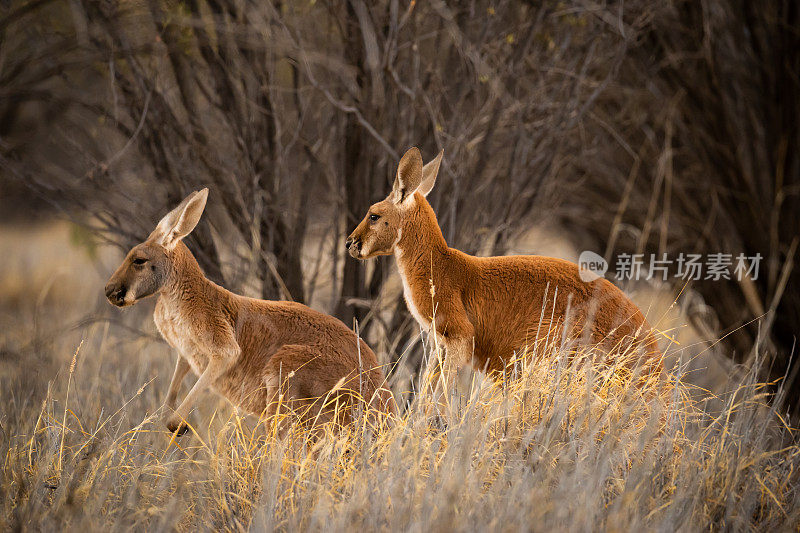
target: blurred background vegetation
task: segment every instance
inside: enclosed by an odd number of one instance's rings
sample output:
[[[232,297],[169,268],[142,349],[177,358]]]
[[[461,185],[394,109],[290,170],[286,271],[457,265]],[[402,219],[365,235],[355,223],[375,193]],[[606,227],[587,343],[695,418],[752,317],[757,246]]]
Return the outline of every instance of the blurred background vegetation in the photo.
[[[0,233],[8,242],[4,264],[26,256],[14,275],[4,268],[1,360],[13,358],[24,342],[10,331],[36,321],[48,299],[60,290],[79,327],[109,311],[102,303],[101,286],[115,259],[78,260],[75,246],[91,258],[103,243],[124,250],[146,237],[159,217],[194,188],[211,187],[209,209],[188,243],[209,277],[238,293],[304,302],[359,326],[384,361],[395,361],[404,353],[419,353],[417,327],[406,310],[392,259],[360,263],[345,257],[343,239],[372,203],[387,195],[399,157],[411,145],[419,146],[427,160],[444,148],[446,160],[431,199],[449,244],[474,254],[552,253],[543,235],[557,235],[571,260],[575,250],[594,249],[611,261],[618,253],[742,253],[763,256],[759,278],[654,286],[673,300],[706,343],[733,360],[760,366],[763,380],[788,375],[790,406],[800,397],[792,355],[800,325],[800,270],[794,267],[800,231],[800,12],[794,0],[758,3],[742,0],[593,2],[345,0],[340,1],[144,0],[0,0]],[[54,220],[71,220],[72,227],[36,240],[22,229]],[[71,288],[46,269],[39,284],[30,280],[43,265],[71,272]],[[414,374],[420,356],[411,356],[406,371]]]

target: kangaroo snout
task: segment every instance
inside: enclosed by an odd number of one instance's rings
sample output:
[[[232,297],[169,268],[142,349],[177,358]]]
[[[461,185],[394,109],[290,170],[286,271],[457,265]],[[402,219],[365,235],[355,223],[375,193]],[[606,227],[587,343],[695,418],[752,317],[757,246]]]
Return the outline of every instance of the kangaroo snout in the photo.
[[[345,244],[347,249],[350,255],[354,258],[359,259],[361,254],[362,247],[362,243],[361,239],[351,236],[347,238]]]
[[[127,287],[124,286],[124,284],[120,284],[109,282],[105,287],[105,295],[109,302],[114,305],[120,307],[124,305],[124,300],[127,293]]]

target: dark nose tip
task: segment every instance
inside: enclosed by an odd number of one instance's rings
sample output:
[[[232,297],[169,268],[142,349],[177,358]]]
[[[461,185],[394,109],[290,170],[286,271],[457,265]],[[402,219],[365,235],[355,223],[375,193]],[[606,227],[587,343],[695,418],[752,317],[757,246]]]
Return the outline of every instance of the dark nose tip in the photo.
[[[354,239],[352,238],[347,238],[345,243],[346,247],[346,249],[348,249],[350,248],[352,244]]]
[[[113,284],[108,284],[105,288],[105,294],[107,298],[114,303],[118,303],[123,301],[127,291],[126,287],[122,286],[117,286]]]

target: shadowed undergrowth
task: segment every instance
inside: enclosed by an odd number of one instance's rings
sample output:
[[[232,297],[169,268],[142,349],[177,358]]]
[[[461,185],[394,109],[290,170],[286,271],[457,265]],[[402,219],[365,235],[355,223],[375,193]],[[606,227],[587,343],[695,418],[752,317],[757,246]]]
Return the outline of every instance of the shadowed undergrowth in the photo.
[[[275,421],[243,417],[225,408],[194,419],[191,434],[175,440],[164,428],[157,413],[162,395],[144,374],[105,371],[99,380],[101,364],[92,362],[90,350],[110,350],[107,338],[87,341],[39,400],[7,386],[0,394],[4,412],[0,434],[0,523],[4,529],[120,529],[125,528],[338,530],[369,529],[431,530],[516,529],[684,528],[785,529],[800,525],[797,467],[800,461],[795,433],[767,403],[766,387],[747,378],[716,416],[705,412],[701,395],[677,381],[642,380],[617,367],[584,364],[590,353],[561,346],[536,347],[543,356],[533,363],[515,362],[499,382],[477,378],[453,396],[438,418],[427,375],[415,388],[422,391],[402,416],[375,426],[373,417],[362,416],[357,426],[324,429],[325,435],[315,440],[299,429],[282,441],[275,438]]]

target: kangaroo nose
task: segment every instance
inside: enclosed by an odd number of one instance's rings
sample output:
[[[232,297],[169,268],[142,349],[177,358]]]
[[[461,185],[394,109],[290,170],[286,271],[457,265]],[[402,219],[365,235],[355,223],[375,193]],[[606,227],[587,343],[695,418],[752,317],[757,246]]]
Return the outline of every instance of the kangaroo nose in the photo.
[[[105,288],[105,294],[107,298],[112,304],[119,305],[123,302],[127,289],[124,285],[118,286],[114,284],[108,284]]]
[[[351,237],[346,240],[346,249],[349,251],[355,245],[360,252],[362,242],[360,239]]]

